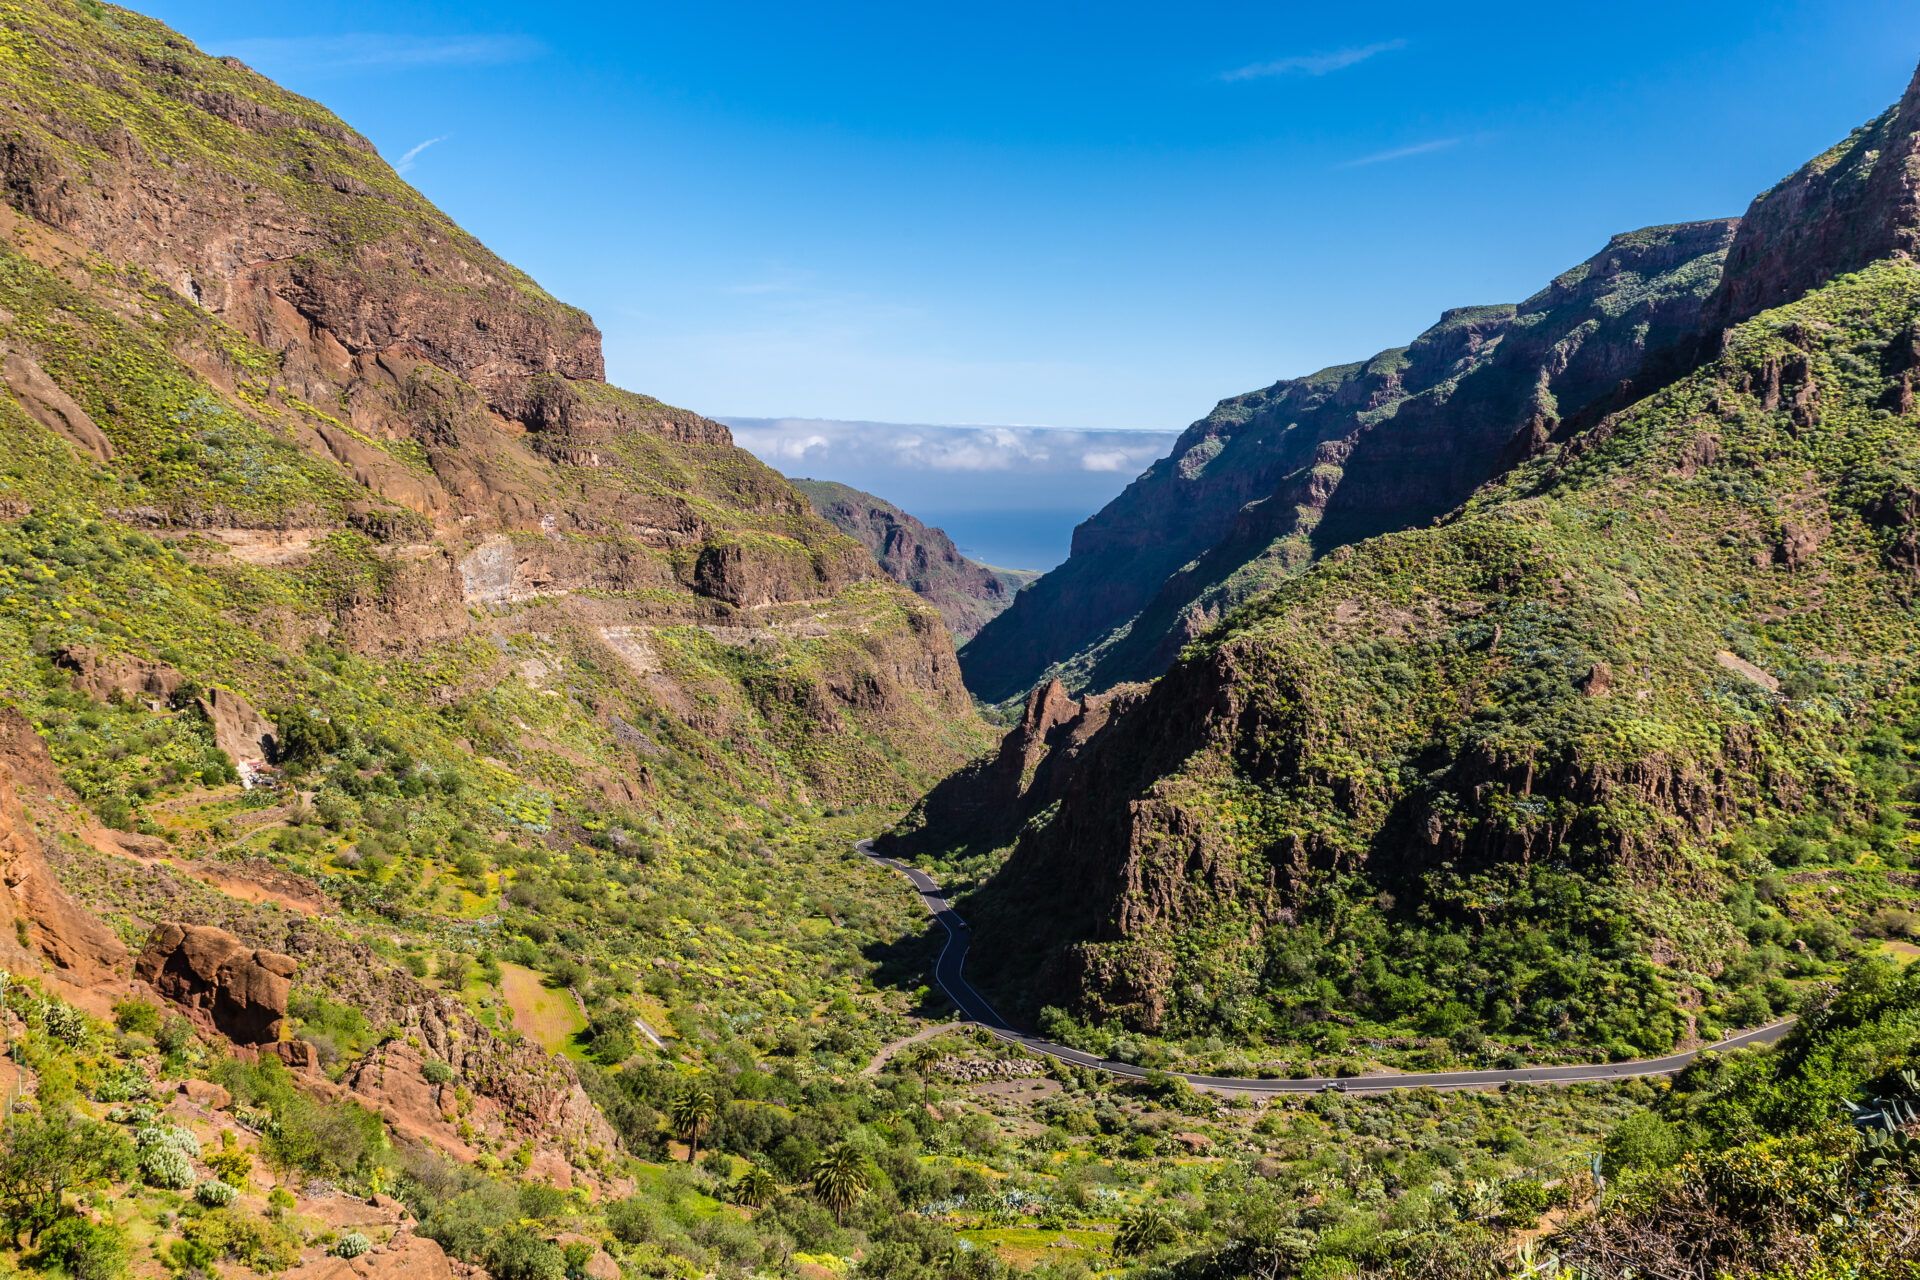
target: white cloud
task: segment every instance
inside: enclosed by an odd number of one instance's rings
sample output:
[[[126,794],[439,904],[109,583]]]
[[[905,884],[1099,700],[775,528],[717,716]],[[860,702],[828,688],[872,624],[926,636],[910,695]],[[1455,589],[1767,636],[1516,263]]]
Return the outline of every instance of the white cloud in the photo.
[[[1124,470],[1128,467],[1131,455],[1125,450],[1103,450],[1084,453],[1081,459],[1081,466],[1088,471],[1115,472]]]
[[[1436,140],[1357,158],[1343,163],[1340,167],[1347,168],[1369,166],[1449,149],[1460,144],[1464,140],[1456,137]]]
[[[428,148],[439,142],[446,140],[446,136],[441,136],[423,141],[407,151],[401,156],[394,166],[396,171],[401,174],[407,173],[414,167],[417,157]]]
[[[811,452],[827,452],[832,447],[826,437],[815,434],[800,438],[777,438],[770,442],[771,451],[777,456],[793,460],[804,460]]]
[[[312,72],[374,72],[434,67],[499,65],[536,58],[546,50],[537,39],[520,35],[421,36],[400,34],[360,33],[337,36],[246,39],[209,43],[214,52],[236,56],[246,63],[283,73],[290,69]]]
[[[1023,426],[936,426],[814,420],[726,418],[740,446],[773,463],[803,462],[826,471],[845,466],[877,466],[906,471],[937,473],[1019,473],[1028,475],[1139,471],[1167,452],[1176,435],[1167,432],[1074,430]]]
[[[1408,43],[1404,38],[1389,41],[1305,55],[1295,55],[1268,62],[1252,64],[1221,73],[1220,78],[1229,82],[1296,74],[1318,77],[1359,64],[1381,54],[1405,48]]]

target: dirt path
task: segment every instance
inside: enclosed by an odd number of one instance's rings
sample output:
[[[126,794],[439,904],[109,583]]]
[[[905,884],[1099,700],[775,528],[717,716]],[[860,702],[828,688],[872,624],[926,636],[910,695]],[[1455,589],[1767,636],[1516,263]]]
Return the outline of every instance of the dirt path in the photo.
[[[862,1076],[876,1076],[894,1055],[909,1045],[936,1037],[947,1032],[967,1029],[979,1024],[962,1022],[932,1023],[909,1036],[883,1046],[867,1067],[863,1069]]]
[[[322,914],[336,909],[336,905],[322,894],[316,899],[305,894],[263,883],[240,868],[180,858],[170,853],[163,855],[147,855],[128,848],[115,838],[119,833],[97,828],[84,833],[85,842],[98,852],[146,867],[164,866],[176,873],[193,878],[230,897],[256,904],[271,903],[308,915]]]

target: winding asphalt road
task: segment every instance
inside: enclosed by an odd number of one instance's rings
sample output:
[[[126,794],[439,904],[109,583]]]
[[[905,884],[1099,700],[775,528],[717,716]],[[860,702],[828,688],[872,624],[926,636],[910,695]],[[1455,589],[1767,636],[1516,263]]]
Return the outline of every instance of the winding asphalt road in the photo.
[[[1661,1058],[1602,1064],[1304,1079],[1234,1078],[1176,1073],[1196,1088],[1235,1093],[1307,1093],[1330,1089],[1360,1093],[1407,1087],[1486,1088],[1512,1083],[1562,1083],[1613,1080],[1678,1073],[1701,1052],[1726,1050],[1773,1042],[1784,1036],[1795,1020],[1789,1019],[1694,1050]],[[862,840],[854,848],[866,858],[904,874],[948,936],[933,971],[938,985],[967,1018],[1001,1039],[1072,1064],[1104,1070],[1117,1076],[1139,1079],[1147,1073],[1140,1067],[1103,1058],[1017,1031],[964,979],[963,968],[971,940],[967,924],[953,911],[938,883],[923,871],[873,852],[871,840]]]

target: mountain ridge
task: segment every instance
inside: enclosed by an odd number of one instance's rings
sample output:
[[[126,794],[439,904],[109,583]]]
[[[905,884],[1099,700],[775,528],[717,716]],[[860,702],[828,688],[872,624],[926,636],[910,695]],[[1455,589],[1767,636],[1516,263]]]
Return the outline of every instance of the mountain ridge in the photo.
[[[1407,1026],[1479,1023],[1493,1034],[1580,1038],[1611,1053],[1687,1041],[1768,974],[1770,925],[1742,906],[1738,886],[1814,864],[1847,889],[1829,912],[1796,905],[1794,937],[1824,946],[1863,927],[1853,905],[1912,896],[1900,766],[1920,741],[1905,653],[1913,557],[1908,498],[1920,275],[1903,247],[1920,214],[1896,182],[1891,204],[1801,202],[1815,227],[1759,216],[1708,224],[1716,253],[1740,245],[1740,277],[1696,269],[1685,282],[1667,344],[1611,365],[1625,386],[1594,376],[1595,408],[1525,421],[1501,446],[1495,475],[1439,519],[1331,546],[1205,631],[1152,686],[1077,705],[1059,683],[1038,688],[998,759],[952,776],[895,833],[900,847],[940,858],[1012,841],[1004,866],[963,904],[975,924],[980,983],[1003,1010],[1090,1037],[1104,1027],[1287,1040],[1334,1016],[1384,1036]],[[1725,329],[1750,276],[1814,237],[1813,260],[1851,263],[1863,243],[1884,255]],[[1874,163],[1861,138],[1879,138],[1899,173],[1920,121],[1905,105],[1831,155]],[[1507,311],[1451,312],[1437,336],[1471,353]],[[1382,372],[1376,361],[1335,370],[1318,391],[1353,396]],[[1820,192],[1831,157],[1788,179]]]
[[[1033,572],[1000,569],[978,563],[962,555],[944,530],[933,528],[888,501],[839,482],[800,478],[789,481],[812,503],[815,510],[842,533],[865,546],[885,573],[937,607],[956,643],[963,646],[985,623],[1009,606],[1017,592],[1039,575]]]
[[[1724,219],[1628,232],[1521,304],[1454,308],[1410,345],[1224,401],[1183,434],[1173,451],[1075,532],[1074,555],[985,628],[961,661],[971,689],[990,703],[1019,695],[1042,676],[1059,675],[1072,687],[1093,690],[1156,676],[1183,646],[1237,605],[1336,546],[1387,528],[1418,525],[1447,511],[1515,457],[1524,457],[1583,408],[1644,374],[1648,360],[1695,343],[1700,310],[1718,283],[1718,263],[1733,239],[1736,220]]]

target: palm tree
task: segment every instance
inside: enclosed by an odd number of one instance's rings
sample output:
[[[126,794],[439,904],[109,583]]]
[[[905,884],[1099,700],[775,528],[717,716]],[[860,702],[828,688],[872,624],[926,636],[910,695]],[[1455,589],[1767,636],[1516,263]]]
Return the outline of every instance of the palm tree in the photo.
[[[737,1203],[752,1208],[761,1208],[771,1200],[779,1191],[778,1183],[771,1173],[759,1165],[751,1165],[740,1177],[734,1186],[734,1197]]]
[[[815,1195],[835,1212],[837,1223],[843,1221],[845,1210],[851,1207],[869,1187],[869,1178],[864,1157],[843,1142],[816,1163],[812,1171],[812,1181]]]
[[[1179,1236],[1179,1230],[1170,1219],[1156,1207],[1145,1206],[1124,1218],[1115,1236],[1114,1253],[1120,1256],[1135,1256],[1147,1253],[1162,1245],[1173,1243]]]
[[[689,1164],[696,1160],[699,1137],[716,1116],[716,1105],[712,1092],[697,1084],[688,1084],[672,1104],[670,1116],[675,1132],[689,1144]]]

